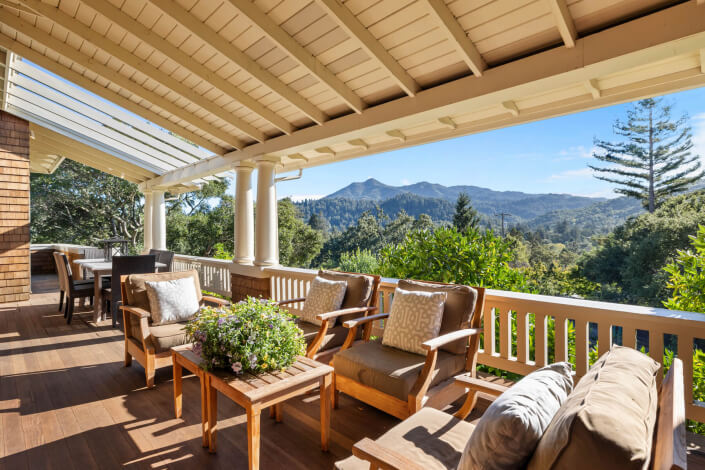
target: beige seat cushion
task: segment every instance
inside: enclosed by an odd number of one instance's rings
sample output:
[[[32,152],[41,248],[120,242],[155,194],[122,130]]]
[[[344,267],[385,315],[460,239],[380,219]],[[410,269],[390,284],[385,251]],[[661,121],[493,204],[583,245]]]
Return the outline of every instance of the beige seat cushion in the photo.
[[[200,304],[202,297],[202,293],[198,273],[195,269],[190,271],[158,273],[140,274],[133,274],[126,277],[126,294],[127,298],[126,305],[141,308],[150,312],[150,305],[147,293],[146,282],[148,281],[152,282],[165,281],[193,277],[196,288],[197,298]]]
[[[410,291],[443,292],[447,293],[439,335],[441,335],[468,327],[471,316],[475,310],[477,299],[477,290],[465,285],[449,285],[408,280],[400,280],[397,286],[401,289]],[[456,354],[464,354],[467,348],[468,343],[468,339],[462,339],[441,347],[441,350]]]
[[[347,285],[347,281],[334,281],[322,278],[318,276],[312,281],[301,312],[301,318],[305,321],[317,325],[321,325],[322,321],[315,317],[320,314],[327,313],[339,310],[342,304],[343,299],[346,293]],[[335,324],[335,320],[331,323]]]
[[[185,323],[172,323],[170,324],[149,327],[150,337],[156,353],[168,352],[172,347],[182,345],[187,343],[187,337],[184,329]]]
[[[340,352],[334,356],[333,363],[336,373],[400,399],[407,402],[409,393],[422,370],[425,360],[425,356],[415,354],[384,346],[378,341],[357,344],[351,348]],[[451,354],[440,351],[433,374],[432,386],[463,371],[465,364],[465,356]]]
[[[339,281],[347,281],[347,290],[340,309],[368,306],[372,297],[374,285],[374,277],[369,275],[352,273],[345,273],[334,271],[320,270],[318,276],[328,280]],[[337,323],[342,325],[346,321],[360,317],[359,312],[354,314],[346,315],[339,317]]]
[[[403,421],[376,440],[381,445],[394,451],[417,463],[427,470],[456,469],[465,445],[473,432],[474,426],[468,422],[460,420],[451,415],[432,408],[424,408]],[[369,470],[370,464],[366,461],[352,456],[335,464],[335,468],[339,470]]]
[[[348,333],[348,329],[341,325],[338,325],[333,327],[329,327],[319,350],[322,351],[342,346]],[[304,332],[304,338],[307,345],[310,345],[320,330],[320,326],[302,321],[297,322],[297,324]]]
[[[605,354],[593,365],[558,411],[540,441],[528,466],[529,470],[560,469],[643,470],[648,468],[651,455],[652,439],[656,419],[658,402],[656,378],[660,365],[647,356],[633,349],[614,345],[611,350]]]
[[[383,345],[397,348],[409,352],[426,356],[427,352],[422,346],[424,342],[437,337],[440,328],[446,296],[445,292],[417,292],[407,291],[397,288],[395,291],[389,317],[385,322],[385,327],[382,341]]]

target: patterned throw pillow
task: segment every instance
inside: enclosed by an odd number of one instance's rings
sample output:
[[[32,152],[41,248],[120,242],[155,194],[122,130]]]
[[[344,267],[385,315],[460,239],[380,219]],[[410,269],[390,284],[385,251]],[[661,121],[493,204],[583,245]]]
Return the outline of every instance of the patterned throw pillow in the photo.
[[[151,282],[149,281],[145,282],[150,308],[153,325],[161,325],[186,321],[191,319],[199,310],[199,303],[193,277],[164,281]]]
[[[385,324],[382,344],[417,354],[426,355],[426,350],[422,348],[422,343],[438,336],[442,320],[445,302],[447,296],[446,292],[434,292],[408,291],[397,288],[393,298],[390,315]]]
[[[315,317],[319,314],[330,312],[340,309],[347,289],[347,281],[332,281],[316,276],[312,282],[301,312],[301,319],[309,323],[315,324],[320,326],[322,322]]]

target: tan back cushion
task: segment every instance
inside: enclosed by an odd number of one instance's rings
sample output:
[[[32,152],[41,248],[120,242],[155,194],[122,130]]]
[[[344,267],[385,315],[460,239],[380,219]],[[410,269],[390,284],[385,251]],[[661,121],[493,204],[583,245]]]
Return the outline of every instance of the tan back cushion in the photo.
[[[324,279],[334,281],[347,281],[347,287],[346,293],[340,308],[342,309],[367,306],[371,299],[373,293],[374,281],[374,277],[369,275],[353,273],[345,273],[334,271],[320,270],[318,276]],[[338,318],[338,324],[341,324],[348,320],[359,318],[362,314],[357,313],[346,315]]]
[[[614,345],[611,350],[605,354],[593,365],[558,411],[540,441],[528,466],[528,470],[568,469],[575,470],[591,469],[612,470],[648,470],[651,455],[652,439],[657,413],[658,402],[656,376],[660,368],[659,364],[647,356],[633,349]]]
[[[477,291],[469,286],[461,285],[449,285],[423,282],[411,280],[400,280],[397,286],[401,289],[411,291],[438,292],[445,292],[447,295],[439,335],[441,335],[468,327],[472,315],[475,309],[477,298]],[[465,354],[468,343],[468,339],[462,339],[441,347],[441,350],[454,354]]]
[[[307,322],[320,326],[322,322],[315,317],[319,314],[332,312],[340,309],[348,284],[344,281],[334,281],[322,278],[317,276],[311,283],[301,314],[301,319]],[[335,322],[334,320],[330,326],[334,326]]]
[[[139,274],[134,274],[127,276],[125,283],[127,299],[126,305],[141,308],[150,312],[150,304],[147,292],[146,282],[153,282],[166,281],[193,277],[196,288],[196,293],[199,304],[202,300],[202,295],[198,273],[195,269],[190,271],[174,272]]]

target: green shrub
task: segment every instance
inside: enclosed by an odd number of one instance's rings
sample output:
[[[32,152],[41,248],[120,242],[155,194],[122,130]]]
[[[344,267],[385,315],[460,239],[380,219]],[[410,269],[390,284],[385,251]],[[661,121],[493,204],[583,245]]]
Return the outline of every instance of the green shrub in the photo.
[[[352,272],[372,274],[377,274],[379,270],[379,264],[377,258],[370,250],[357,248],[355,251],[342,253],[340,257],[340,270],[348,272]]]
[[[699,225],[696,236],[690,236],[691,241],[694,251],[688,250],[678,250],[674,261],[666,266],[663,270],[670,275],[667,286],[672,291],[670,297],[663,303],[668,309],[705,313],[705,226]]]

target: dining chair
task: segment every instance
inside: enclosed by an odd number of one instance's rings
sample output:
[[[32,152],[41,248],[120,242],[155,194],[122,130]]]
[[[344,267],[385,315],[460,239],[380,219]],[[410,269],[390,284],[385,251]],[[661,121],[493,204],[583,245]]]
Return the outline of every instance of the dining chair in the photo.
[[[119,280],[123,275],[155,273],[156,255],[150,254],[148,255],[126,256],[114,256],[112,261],[111,285],[102,289],[103,307],[105,311],[110,311],[112,319],[112,326],[116,327],[119,310],[122,300],[120,285]]]
[[[60,313],[63,309],[63,304],[65,295],[68,289],[68,281],[64,273],[65,270],[61,267],[63,262],[59,256],[60,252],[53,252],[54,262],[55,260],[57,274],[59,285],[60,300],[58,310]],[[93,280],[74,280],[74,284],[80,284],[93,285]]]
[[[167,266],[158,268],[158,272],[171,272],[172,270],[173,259],[175,253],[172,251],[166,250],[150,249],[149,254],[151,255],[155,255],[157,262],[165,264]]]
[[[93,283],[82,283],[74,281],[72,272],[68,258],[64,253],[56,252],[54,255],[60,271],[59,278],[64,280],[66,300],[64,315],[70,325],[72,318],[74,309],[75,299],[80,298],[90,298],[91,305],[93,304],[94,288]]]

